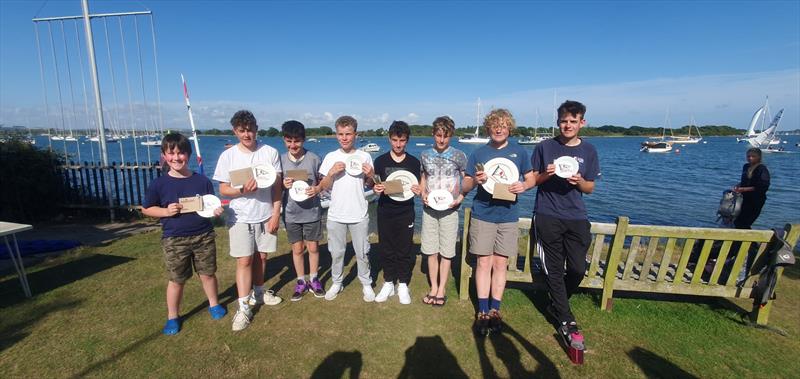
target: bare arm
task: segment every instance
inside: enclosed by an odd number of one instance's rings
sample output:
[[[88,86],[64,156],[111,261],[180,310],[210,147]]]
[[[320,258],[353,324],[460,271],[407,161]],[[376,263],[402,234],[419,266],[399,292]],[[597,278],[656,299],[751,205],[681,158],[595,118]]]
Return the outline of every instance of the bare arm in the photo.
[[[143,208],[142,211],[143,214],[149,217],[158,218],[170,217],[174,216],[180,212],[182,205],[178,203],[171,203],[165,208],[157,206],[152,206],[147,208]]]

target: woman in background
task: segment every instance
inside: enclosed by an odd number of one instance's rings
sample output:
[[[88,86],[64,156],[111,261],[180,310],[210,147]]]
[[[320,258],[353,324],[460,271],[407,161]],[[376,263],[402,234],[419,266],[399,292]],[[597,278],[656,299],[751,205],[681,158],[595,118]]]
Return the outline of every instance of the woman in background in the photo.
[[[770,183],[770,175],[768,169],[762,162],[762,153],[760,149],[756,148],[747,149],[746,158],[748,163],[743,166],[741,178],[739,185],[734,187],[733,191],[743,194],[743,200],[740,213],[733,223],[737,229],[751,229],[752,225],[759,216],[766,199],[766,192],[768,191]]]

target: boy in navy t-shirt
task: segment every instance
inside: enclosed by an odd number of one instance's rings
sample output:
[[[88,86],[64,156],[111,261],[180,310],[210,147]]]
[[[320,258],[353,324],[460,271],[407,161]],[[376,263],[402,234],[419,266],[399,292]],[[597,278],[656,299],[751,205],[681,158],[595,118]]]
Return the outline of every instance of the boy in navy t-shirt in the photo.
[[[568,299],[578,288],[585,274],[586,266],[586,254],[591,241],[590,224],[582,196],[593,192],[595,179],[600,175],[598,157],[594,146],[578,137],[578,132],[586,123],[584,116],[587,108],[577,101],[566,101],[558,109],[559,136],[545,141],[537,146],[532,157],[532,164],[538,188],[534,209],[534,235],[547,278],[547,284],[552,304],[548,309],[559,323],[558,330],[576,349],[583,349],[583,339],[569,305]],[[564,156],[571,157],[578,161],[579,171],[568,179],[556,176],[555,160]]]
[[[518,251],[518,195],[535,186],[535,180],[530,163],[529,153],[522,146],[509,144],[508,137],[515,126],[515,120],[507,109],[494,109],[485,117],[484,126],[491,139],[489,143],[480,147],[469,156],[465,172],[465,177],[462,191],[466,194],[477,186],[477,192],[473,199],[472,219],[470,223],[469,234],[470,253],[477,255],[477,263],[474,275],[479,308],[475,321],[476,332],[484,337],[491,332],[497,333],[501,331],[502,319],[500,313],[500,306],[506,283],[506,273],[509,259],[515,259]],[[511,182],[507,189],[512,194],[516,195],[513,201],[494,198],[483,186],[489,180],[506,183]],[[506,164],[513,164],[519,173],[518,177],[509,178],[505,176],[504,171],[484,166],[494,158],[504,159]],[[493,192],[499,191],[497,183]],[[483,172],[484,168],[493,172]]]
[[[190,171],[188,167],[191,148],[189,141],[185,136],[177,133],[170,133],[163,138],[161,148],[163,160],[169,168],[168,172],[154,180],[148,188],[142,211],[146,216],[160,218],[163,231],[161,242],[169,279],[166,292],[168,317],[163,329],[164,334],[171,335],[180,332],[181,323],[179,309],[185,283],[192,275],[192,266],[199,276],[209,303],[209,313],[213,319],[221,319],[227,312],[223,306],[218,304],[216,269],[216,255],[215,232],[209,219],[202,217],[195,212],[180,213],[182,206],[178,199],[200,195],[214,194],[213,185],[207,177]],[[220,207],[214,210],[214,216],[220,216],[224,210]]]

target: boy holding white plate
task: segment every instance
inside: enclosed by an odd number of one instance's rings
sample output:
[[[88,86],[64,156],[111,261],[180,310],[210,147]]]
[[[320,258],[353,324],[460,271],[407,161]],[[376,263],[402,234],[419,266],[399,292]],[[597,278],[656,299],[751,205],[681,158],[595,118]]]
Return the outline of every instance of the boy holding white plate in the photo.
[[[370,245],[368,240],[369,226],[368,203],[364,197],[364,186],[372,187],[374,171],[370,154],[356,149],[354,145],[357,131],[357,120],[350,116],[341,116],[335,122],[336,136],[341,148],[326,154],[318,172],[325,177],[320,182],[320,188],[331,191],[326,225],[328,237],[328,248],[332,256],[331,274],[332,284],[325,295],[325,300],[334,300],[343,289],[343,272],[347,232],[350,232],[352,242],[357,262],[358,278],[362,285],[363,301],[368,302],[375,301],[375,294],[372,285],[368,256]]]
[[[168,172],[155,179],[148,188],[142,211],[147,216],[160,219],[163,233],[161,241],[165,263],[169,278],[166,293],[168,317],[162,331],[166,335],[174,335],[180,331],[181,323],[179,313],[185,282],[192,277],[192,266],[197,273],[209,302],[209,313],[213,319],[221,319],[228,311],[218,303],[218,283],[215,274],[217,268],[215,234],[213,226],[208,217],[221,215],[224,208],[218,207],[210,210],[211,214],[200,215],[196,212],[185,212],[180,200],[195,197],[196,202],[202,203],[199,196],[215,194],[211,180],[204,176],[191,171],[188,166],[191,153],[191,145],[186,137],[177,133],[171,133],[164,137],[161,144],[162,158],[169,168]]]
[[[420,194],[419,180],[421,167],[419,160],[407,153],[405,149],[411,133],[408,124],[402,121],[395,121],[389,127],[388,134],[391,147],[390,151],[378,157],[375,161],[375,174],[383,182],[374,184],[373,190],[380,195],[377,211],[377,222],[384,279],[385,283],[375,298],[375,302],[383,302],[396,293],[401,304],[411,304],[411,296],[408,286],[412,274],[415,258],[412,254],[415,214],[413,197]],[[395,184],[402,183],[403,187],[401,192],[386,193],[386,180]],[[395,291],[394,281],[398,283]]]
[[[427,256],[428,270],[428,278],[431,286],[429,291],[422,299],[423,303],[434,306],[444,306],[447,300],[446,286],[451,266],[451,260],[455,257],[459,220],[458,209],[465,196],[461,193],[464,174],[467,163],[467,157],[462,151],[450,146],[450,140],[455,130],[455,123],[449,116],[442,116],[435,119],[432,125],[433,147],[421,152],[422,174],[420,185],[423,191],[422,198],[424,203],[421,233],[421,252]]]
[[[590,225],[582,195],[593,193],[595,180],[600,174],[599,161],[594,146],[578,137],[579,130],[586,124],[584,117],[587,108],[577,101],[565,101],[558,109],[558,124],[561,134],[555,138],[544,141],[537,146],[532,157],[532,164],[538,188],[534,210],[534,226],[532,230],[547,278],[547,283],[552,304],[548,309],[559,323],[558,330],[573,348],[583,350],[583,338],[570,308],[568,299],[578,288],[585,274],[587,250],[591,242]]]
[[[233,331],[242,330],[248,326],[253,316],[252,306],[260,304],[275,305],[281,302],[281,298],[263,289],[265,266],[268,253],[274,253],[277,248],[277,234],[281,205],[281,184],[273,185],[282,181],[279,153],[271,146],[259,144],[257,140],[258,125],[254,115],[246,110],[240,110],[234,114],[230,122],[239,143],[223,152],[219,157],[213,179],[219,181],[219,193],[231,199],[226,217],[229,233],[230,255],[236,259],[236,281],[239,309],[233,317],[232,326]],[[243,183],[238,182],[244,177]]]
[[[491,139],[489,143],[480,147],[470,155],[467,164],[463,190],[466,194],[478,185],[478,189],[474,198],[469,233],[470,253],[477,255],[477,266],[474,274],[478,301],[478,309],[475,322],[476,332],[483,336],[501,331],[502,319],[500,313],[500,306],[506,282],[507,261],[515,259],[518,251],[518,195],[535,186],[535,180],[528,152],[523,147],[509,143],[508,139],[511,132],[516,126],[512,113],[505,109],[494,109],[484,118],[484,126]]]
[[[315,297],[320,298],[324,296],[324,290],[318,278],[319,258],[318,245],[322,237],[321,214],[320,200],[318,194],[321,189],[319,185],[319,170],[321,163],[320,157],[314,153],[307,150],[303,146],[306,138],[304,125],[297,121],[291,120],[282,124],[283,139],[288,152],[281,154],[281,165],[284,171],[283,179],[284,193],[283,203],[284,208],[283,215],[288,240],[292,248],[292,257],[297,279],[292,301],[300,301],[306,291],[311,292]],[[305,265],[304,252],[307,247],[309,255],[309,277],[305,278]]]

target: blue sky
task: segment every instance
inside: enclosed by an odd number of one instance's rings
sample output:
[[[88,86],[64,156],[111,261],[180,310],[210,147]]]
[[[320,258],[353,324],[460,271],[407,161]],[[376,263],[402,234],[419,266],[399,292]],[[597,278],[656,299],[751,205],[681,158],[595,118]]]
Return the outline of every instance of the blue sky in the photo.
[[[560,103],[567,98],[583,101],[590,108],[587,117],[591,125],[661,125],[669,108],[673,126],[687,124],[692,114],[700,124],[727,124],[743,128],[768,94],[774,115],[778,108],[786,108],[782,129],[798,129],[800,106],[800,2],[699,1],[599,2],[361,2],[276,2],[90,1],[92,13],[153,10],[155,17],[164,128],[188,128],[179,79],[182,72],[188,79],[197,125],[202,129],[223,128],[235,109],[252,108],[263,127],[276,126],[288,119],[299,119],[309,126],[330,125],[333,117],[353,113],[366,128],[385,127],[394,119],[427,124],[440,114],[452,115],[459,126],[475,125],[476,99],[482,98],[484,112],[491,107],[508,107],[521,125],[532,125],[538,108],[542,124],[551,122],[554,91]],[[32,18],[80,14],[80,1],[4,1],[0,2],[0,123],[11,125],[61,125],[47,25],[39,25],[45,67],[50,118],[45,117]],[[142,96],[132,20],[122,22],[127,51],[134,117],[130,116],[117,19],[107,19],[113,65],[108,64],[103,20],[92,21],[107,118],[122,126],[156,122],[155,87],[149,19],[139,16],[145,89]],[[52,24],[60,75],[65,125],[86,126],[74,23],[65,22],[68,51],[66,56],[59,24]],[[70,57],[73,93],[70,97],[64,58]],[[118,101],[114,101],[109,67],[113,67]]]

